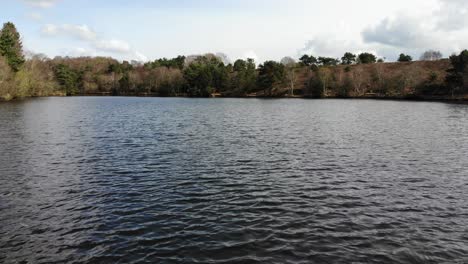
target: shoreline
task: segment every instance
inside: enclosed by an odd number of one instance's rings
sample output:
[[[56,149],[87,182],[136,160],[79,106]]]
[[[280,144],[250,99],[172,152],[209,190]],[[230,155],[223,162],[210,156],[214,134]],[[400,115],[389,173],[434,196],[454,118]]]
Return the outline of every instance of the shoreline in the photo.
[[[449,103],[468,104],[468,96],[462,96],[453,98],[443,97],[427,97],[422,96],[402,97],[365,96],[361,97],[321,97],[299,96],[270,96],[272,97],[264,96],[224,96],[202,97],[180,96],[168,96],[146,95],[122,95],[84,94],[82,95],[65,96],[63,95],[39,96],[17,98],[6,100],[0,97],[0,103],[11,102],[16,102],[29,99],[55,97],[119,97],[152,98],[173,98],[196,99],[263,99],[267,100],[274,99],[296,99],[319,100],[370,100],[393,101],[423,102],[436,102]]]

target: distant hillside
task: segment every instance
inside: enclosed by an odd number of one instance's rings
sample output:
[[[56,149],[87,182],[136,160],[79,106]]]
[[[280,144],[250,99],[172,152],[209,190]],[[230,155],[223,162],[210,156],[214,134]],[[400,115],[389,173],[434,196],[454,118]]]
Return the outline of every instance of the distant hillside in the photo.
[[[5,23],[0,33],[0,100],[9,100],[17,98],[41,96],[61,95],[65,96],[82,95],[159,96],[215,97],[300,97],[323,98],[400,98],[423,99],[468,99],[468,50],[464,51],[447,59],[428,61],[385,63],[374,55],[366,52],[357,55],[348,52],[340,59],[303,55],[299,62],[287,56],[280,61],[266,61],[258,65],[251,59],[243,60],[239,59],[230,64],[225,57],[213,54],[208,54],[189,56],[178,56],[172,59],[162,58],[147,63],[122,61],[101,57],[58,57],[51,59],[43,55],[24,55],[20,35],[13,23]],[[400,54],[400,61],[412,61],[411,56]],[[440,55],[431,58],[442,58]]]
[[[449,89],[445,82],[448,70],[452,68],[450,60],[445,59],[437,61],[426,61],[383,63],[344,65],[321,67],[299,67],[295,69],[294,93],[293,97],[380,97],[403,98],[445,98],[449,93]],[[285,96],[291,96],[291,87],[283,86],[274,90],[273,95],[278,97]],[[264,96],[263,90],[256,93],[251,93],[250,96]],[[465,98],[464,94],[456,98]]]

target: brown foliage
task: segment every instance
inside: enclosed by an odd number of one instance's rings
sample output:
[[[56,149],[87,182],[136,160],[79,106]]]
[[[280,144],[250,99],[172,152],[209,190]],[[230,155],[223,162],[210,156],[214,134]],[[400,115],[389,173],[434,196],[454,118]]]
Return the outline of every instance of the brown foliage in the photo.
[[[297,89],[302,89],[307,94],[309,80],[315,81],[319,81],[324,88],[324,95],[329,97],[342,96],[345,94],[352,97],[363,97],[367,96],[386,97],[404,97],[417,95],[421,87],[432,86],[430,87],[443,86],[447,70],[451,67],[449,60],[441,60],[437,61],[421,61],[402,63],[390,63],[362,64],[347,66],[343,65],[327,67],[321,67],[317,70],[313,71],[306,67],[302,68],[296,85]]]

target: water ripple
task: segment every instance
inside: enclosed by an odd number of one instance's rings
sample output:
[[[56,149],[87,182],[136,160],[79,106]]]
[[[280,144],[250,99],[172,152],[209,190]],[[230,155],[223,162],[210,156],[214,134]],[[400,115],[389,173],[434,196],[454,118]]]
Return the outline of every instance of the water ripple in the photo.
[[[331,100],[319,101],[297,100],[189,99],[77,97],[39,99],[0,104],[0,263],[468,263],[468,155],[468,107],[464,105],[356,100]]]

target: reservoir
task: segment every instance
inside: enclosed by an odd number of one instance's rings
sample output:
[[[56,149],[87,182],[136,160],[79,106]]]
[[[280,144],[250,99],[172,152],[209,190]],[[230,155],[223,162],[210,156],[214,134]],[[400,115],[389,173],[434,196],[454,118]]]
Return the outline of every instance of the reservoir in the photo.
[[[146,98],[126,97],[52,97],[0,103],[0,263],[468,263],[468,105],[448,103],[365,100],[302,100]]]

